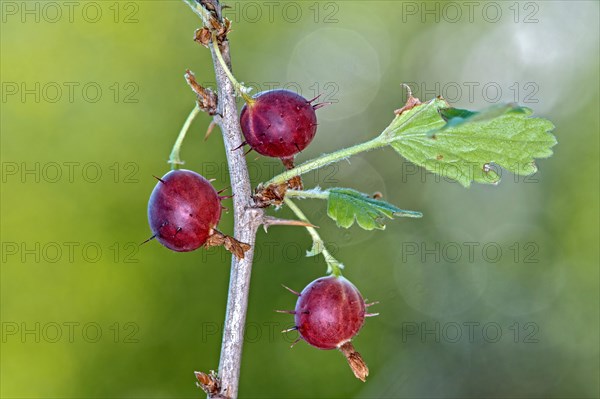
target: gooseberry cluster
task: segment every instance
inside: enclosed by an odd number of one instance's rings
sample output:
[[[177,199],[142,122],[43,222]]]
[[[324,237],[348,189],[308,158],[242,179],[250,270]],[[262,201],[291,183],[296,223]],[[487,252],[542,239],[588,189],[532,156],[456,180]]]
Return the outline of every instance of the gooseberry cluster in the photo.
[[[148,219],[153,235],[162,245],[174,251],[183,252],[195,250],[203,246],[223,245],[237,256],[242,257],[248,246],[220,233],[217,229],[223,207],[220,203],[223,199],[207,179],[193,171],[175,169],[159,178],[148,203]],[[356,377],[364,382],[368,374],[368,368],[351,342],[363,326],[365,317],[373,315],[365,312],[368,306],[358,290],[352,283],[343,277],[338,268],[332,275],[320,278],[311,283],[300,293],[290,290],[298,296],[295,311],[285,311],[295,315],[295,328],[299,334],[299,339],[319,349],[339,349],[346,357]],[[312,104],[317,98],[308,100],[296,93],[288,90],[278,89],[261,92],[251,98],[240,90],[245,103],[241,111],[239,122],[246,143],[253,150],[262,155],[280,159],[287,169],[294,168],[294,157],[311,143],[317,131],[317,117],[315,111],[326,103]],[[286,189],[302,189],[302,181],[298,176],[287,182]],[[185,76],[192,87],[199,87],[190,71]],[[264,204],[257,201],[257,206],[269,206]],[[234,81],[238,91],[241,85]],[[172,162],[174,167],[181,162]]]

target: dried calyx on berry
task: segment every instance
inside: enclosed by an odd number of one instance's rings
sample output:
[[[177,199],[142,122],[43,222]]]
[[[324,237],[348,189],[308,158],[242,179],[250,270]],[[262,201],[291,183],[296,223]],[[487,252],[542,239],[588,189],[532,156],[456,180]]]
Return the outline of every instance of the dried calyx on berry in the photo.
[[[285,331],[295,330],[299,331],[299,337],[294,344],[302,339],[316,348],[327,350],[337,348],[344,354],[355,376],[364,382],[369,373],[368,368],[361,356],[354,348],[351,341],[358,333],[364,324],[365,317],[374,316],[378,314],[366,313],[366,308],[375,303],[366,304],[358,289],[348,280],[341,276],[332,275],[317,279],[312,282],[299,293],[288,288],[293,293],[299,296],[294,311],[278,311],[281,312],[294,314],[295,322],[295,327]]]

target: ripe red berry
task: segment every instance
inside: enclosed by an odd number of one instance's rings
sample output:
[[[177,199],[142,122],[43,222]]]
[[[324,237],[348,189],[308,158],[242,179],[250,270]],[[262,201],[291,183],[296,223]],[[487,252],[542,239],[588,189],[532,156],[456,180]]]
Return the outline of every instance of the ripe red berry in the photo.
[[[317,127],[317,120],[315,111],[320,105],[313,106],[310,101],[292,91],[280,89],[258,93],[253,98],[254,102],[246,104],[242,109],[240,119],[242,131],[249,146],[262,155],[279,158],[290,158],[304,149],[314,138]]]
[[[375,315],[366,313],[366,307],[371,305],[366,304],[357,288],[348,280],[340,276],[329,276],[320,278],[310,283],[299,295],[295,309],[292,313],[295,315],[295,325],[301,338],[311,345],[320,349],[340,349],[347,359],[356,377],[364,381],[368,374],[368,369],[359,353],[355,351],[351,341],[353,337],[357,335],[364,323],[365,317]]]
[[[169,249],[180,252],[192,251],[202,246],[213,233],[220,219],[222,208],[219,195],[208,180],[193,171],[185,170],[174,170],[169,172],[161,178],[155,187],[150,197],[148,205],[148,218],[151,230],[158,241]]]
[[[352,339],[359,331],[364,323],[365,315],[365,303],[359,291],[353,284],[343,277],[330,276],[317,279],[308,285],[301,293],[298,299],[295,310],[295,322],[301,337],[310,344],[320,349],[333,349]]]

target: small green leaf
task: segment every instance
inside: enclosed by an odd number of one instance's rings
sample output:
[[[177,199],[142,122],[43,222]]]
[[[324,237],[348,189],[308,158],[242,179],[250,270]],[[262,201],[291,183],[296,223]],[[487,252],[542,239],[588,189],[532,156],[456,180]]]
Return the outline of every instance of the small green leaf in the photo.
[[[419,212],[402,210],[393,205],[381,200],[375,199],[367,195],[351,189],[343,188],[334,188],[328,190],[329,194],[328,199],[328,214],[340,227],[349,228],[356,220],[359,226],[366,230],[381,229],[385,229],[384,222],[385,218],[393,219],[395,217],[410,217],[417,218],[423,215]]]
[[[535,158],[546,158],[552,155],[552,148],[556,143],[556,139],[550,132],[555,126],[546,119],[530,117],[532,110],[512,104],[495,105],[481,112],[449,108],[446,102],[439,97],[429,102],[421,104],[399,115],[382,134],[382,138],[406,159],[435,173],[455,180],[464,186],[469,187],[472,181],[489,184],[496,184],[500,179],[500,171],[498,166],[518,175],[529,175],[536,172]]]

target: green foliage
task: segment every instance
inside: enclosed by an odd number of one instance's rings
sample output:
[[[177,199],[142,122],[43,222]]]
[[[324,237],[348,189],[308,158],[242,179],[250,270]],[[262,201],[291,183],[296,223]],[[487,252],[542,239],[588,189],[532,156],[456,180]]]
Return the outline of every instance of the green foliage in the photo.
[[[403,210],[385,201],[379,200],[354,190],[345,188],[335,188],[329,190],[327,214],[341,227],[348,228],[353,225],[355,220],[359,226],[366,230],[381,229],[385,228],[384,221],[386,217],[392,219],[395,217],[408,217],[419,218],[423,215],[419,212]]]
[[[496,184],[501,179],[499,174],[494,168],[495,164],[517,175],[529,175],[537,172],[534,158],[546,158],[552,155],[552,148],[556,143],[555,137],[549,133],[555,126],[546,119],[530,117],[532,110],[511,104],[494,106],[480,112],[475,112],[452,108],[440,97],[419,105],[398,115],[387,129],[380,136],[406,159],[434,173],[456,180],[465,187],[469,187],[472,181],[487,184]]]

